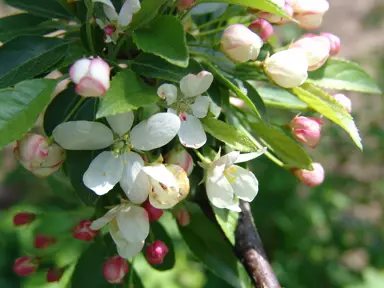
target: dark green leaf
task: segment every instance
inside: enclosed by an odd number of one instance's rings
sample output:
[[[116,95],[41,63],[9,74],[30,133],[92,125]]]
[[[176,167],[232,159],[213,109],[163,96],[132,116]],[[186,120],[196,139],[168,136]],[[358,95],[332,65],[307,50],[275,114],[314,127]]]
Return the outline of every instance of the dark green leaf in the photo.
[[[244,82],[244,86],[247,90],[247,95],[254,104],[260,114],[261,118],[264,122],[269,122],[268,117],[267,109],[265,105],[263,100],[258,92],[249,82],[245,81]]]
[[[186,37],[182,23],[175,17],[166,15],[168,16],[162,16],[151,22],[150,26],[136,30],[133,34],[133,38],[138,48],[145,52],[157,55],[169,62],[180,67],[187,67],[189,62],[189,56],[186,43]]]
[[[9,5],[18,9],[26,11],[33,15],[49,18],[72,19],[72,17],[68,11],[56,0],[6,0],[5,2]]]
[[[149,23],[158,15],[158,10],[167,2],[169,2],[169,0],[146,0],[141,3],[141,8],[133,17],[132,24],[131,22],[130,27],[133,31],[134,30]]]
[[[114,77],[111,82],[111,87],[104,96],[101,102],[101,104],[97,113],[97,118],[113,115],[126,112],[139,108],[139,107],[153,103],[160,99],[155,88],[142,83],[135,73],[129,69],[125,69]]]
[[[0,70],[0,88],[8,87],[16,84],[20,82],[34,77],[44,72],[65,56],[69,45],[63,40],[55,38],[46,38],[38,36],[20,36],[3,45],[0,49],[0,63],[2,63]]]
[[[321,87],[329,89],[349,90],[367,93],[381,93],[380,89],[377,85],[374,79],[357,64],[343,59],[330,58],[325,65],[318,69],[309,73],[309,77],[307,81]]]
[[[22,137],[35,123],[39,115],[50,101],[50,97],[55,87],[56,81],[45,79],[38,79],[21,82],[14,87],[16,88],[11,88],[0,90],[0,148]]]
[[[216,219],[218,222],[224,233],[233,246],[234,244],[235,246],[235,233],[239,217],[239,213],[237,212],[231,211],[227,209],[218,208],[210,203],[213,210],[215,214]]]

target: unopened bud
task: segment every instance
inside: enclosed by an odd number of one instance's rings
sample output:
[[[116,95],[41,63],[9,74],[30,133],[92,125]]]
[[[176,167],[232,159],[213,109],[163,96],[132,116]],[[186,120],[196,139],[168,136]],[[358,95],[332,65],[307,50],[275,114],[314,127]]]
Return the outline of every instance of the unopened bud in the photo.
[[[304,83],[308,76],[307,72],[308,66],[308,61],[306,56],[304,52],[300,49],[287,49],[289,50],[280,51],[274,54],[265,61],[264,66],[265,71],[268,76],[277,84],[285,88],[291,88],[299,86]]]
[[[221,39],[221,48],[222,52],[228,56],[232,61],[237,62],[245,62],[249,60],[256,60],[258,56],[263,43],[262,39],[260,37],[245,26],[241,24],[234,24],[226,28]]]
[[[323,32],[325,33],[320,33],[320,36],[326,37],[329,41],[330,45],[330,56],[334,56],[338,54],[340,49],[341,43],[341,41],[339,37],[331,33],[327,33]]]
[[[346,96],[343,94],[336,94],[332,96],[350,113],[352,112],[352,103],[350,99]]]
[[[13,222],[14,226],[20,226],[28,224],[32,222],[36,219],[36,215],[34,213],[20,212],[21,213],[17,213],[13,218]]]
[[[82,220],[72,229],[73,235],[74,238],[80,240],[88,242],[90,241],[98,235],[99,231],[90,229],[90,227],[93,222],[94,221],[88,220]]]
[[[124,278],[127,273],[128,273],[129,269],[128,263],[121,257],[117,255],[115,255],[107,260],[103,265],[103,275],[104,277],[109,283],[114,284],[120,284],[124,282]]]
[[[179,226],[184,227],[188,225],[189,225],[190,221],[190,214],[187,208],[183,206],[176,210],[175,214],[174,214],[176,218],[179,225]]]
[[[87,97],[96,97],[103,96],[110,87],[110,68],[108,64],[100,58],[90,59],[84,58],[76,61],[71,67],[69,72],[72,80],[76,84],[75,90],[79,95]]]
[[[144,202],[143,207],[147,212],[148,214],[148,218],[150,222],[153,222],[158,220],[163,214],[163,210],[161,209],[156,208],[152,206],[148,200]]]
[[[292,134],[297,141],[310,147],[313,148],[317,145],[320,139],[321,135],[321,129],[322,123],[321,119],[301,116],[296,116],[291,122]]]
[[[251,23],[248,28],[252,31],[260,36],[263,41],[267,41],[273,34],[274,33],[273,26],[266,20],[262,18],[259,18]]]
[[[108,25],[104,27],[104,30],[105,34],[111,36],[116,30],[116,28],[112,25]]]
[[[35,256],[24,256],[16,259],[13,266],[13,270],[17,275],[22,276],[27,276],[35,272],[37,269],[39,265],[39,258]]]
[[[165,243],[159,240],[156,240],[146,248],[146,258],[149,263],[153,265],[159,264],[163,264],[164,259],[168,252],[168,248]]]
[[[310,0],[312,1],[304,0],[298,0],[293,2],[292,7],[294,11],[294,16],[299,22],[299,26],[304,29],[313,29],[317,28],[321,25],[324,13],[329,10],[329,3],[325,0]]]
[[[178,10],[183,11],[188,9],[191,8],[196,1],[197,0],[178,0],[177,6]]]
[[[303,169],[294,169],[293,172],[298,179],[304,184],[310,187],[318,186],[319,185],[323,183],[324,179],[324,170],[321,164],[319,163],[312,163],[313,170],[312,171]]]
[[[46,275],[46,281],[50,283],[54,282],[58,282],[61,278],[64,272],[64,269],[57,268],[53,267],[50,267]]]
[[[289,22],[290,20],[286,18],[269,12],[262,11],[257,14],[258,17],[263,18],[270,22],[270,23],[277,24],[284,24]],[[286,4],[284,6],[284,3],[282,7],[281,7],[288,16],[292,17],[294,13],[292,8],[290,5]]]
[[[192,156],[182,147],[178,147],[173,149],[165,156],[165,162],[171,164],[177,165],[184,169],[185,173],[186,171],[188,176],[191,174],[193,170],[194,164]]]
[[[297,41],[291,45],[291,49],[292,48],[302,49],[306,56],[308,61],[308,71],[312,71],[317,69],[323,65],[329,57],[330,49],[330,43],[327,37],[320,36],[316,36],[308,35],[310,36],[305,36]]]
[[[57,242],[57,239],[53,237],[48,236],[41,234],[39,234],[35,237],[34,242],[34,247],[38,249],[45,249],[54,244]]]
[[[63,162],[65,155],[65,151],[59,146],[55,144],[49,144],[48,140],[42,136],[37,134],[27,133],[21,140],[17,141],[17,144],[14,150],[15,157],[19,159],[21,165],[35,175],[40,177],[44,177],[48,176],[58,170],[61,166]]]

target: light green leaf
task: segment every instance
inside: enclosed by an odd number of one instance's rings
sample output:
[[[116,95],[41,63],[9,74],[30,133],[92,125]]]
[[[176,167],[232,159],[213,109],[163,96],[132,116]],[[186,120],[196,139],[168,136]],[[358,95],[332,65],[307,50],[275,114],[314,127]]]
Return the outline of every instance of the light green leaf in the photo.
[[[0,90],[0,148],[20,138],[31,128],[32,128],[38,117],[50,100],[51,95],[55,87],[56,81],[45,79],[36,79],[22,82],[18,84],[13,88]]]
[[[156,89],[145,84],[140,81],[135,73],[129,69],[125,69],[114,77],[111,82],[111,87],[102,99],[99,109],[97,113],[96,117],[99,118],[126,112],[137,109],[139,107],[153,103],[160,99],[157,94]]]
[[[139,49],[143,50],[145,52],[157,55],[175,65],[182,67],[187,67],[189,62],[189,56],[186,43],[186,37],[182,23],[177,18],[167,15],[166,16],[162,16],[151,22],[150,26],[143,28],[141,28],[133,32],[133,38]]]
[[[149,23],[158,15],[158,10],[167,2],[169,2],[169,0],[146,0],[141,3],[141,9],[135,14],[134,14],[132,22],[130,25],[130,29],[134,30]]]
[[[308,83],[305,83],[299,87],[292,88],[292,91],[298,98],[309,105],[313,109],[337,124],[344,129],[348,133],[359,148],[362,149],[362,145],[358,130],[351,115],[347,111],[345,108],[330,95],[313,85]]]
[[[63,40],[56,38],[46,38],[39,36],[20,36],[8,42],[1,47],[0,48],[0,63],[3,63],[0,67],[0,88],[8,87],[16,84],[20,82],[34,77],[46,71],[66,55],[68,44]]]
[[[381,93],[380,89],[377,85],[374,79],[357,64],[343,59],[334,58],[330,58],[325,65],[318,69],[309,73],[309,77],[306,81],[321,87],[329,89],[346,90],[368,93]]]
[[[18,9],[26,11],[31,14],[38,16],[45,17],[50,19],[54,18],[65,19],[72,19],[72,17],[68,11],[56,0],[6,0],[5,2],[9,5]]]
[[[216,220],[217,220],[224,233],[233,246],[234,244],[235,246],[235,233],[239,217],[239,213],[237,212],[231,211],[226,209],[218,208],[215,206],[210,202],[212,208],[214,212]]]
[[[232,126],[225,123],[219,120],[212,118],[204,118],[206,119],[201,119],[204,127],[205,131],[212,135],[214,137],[223,142],[233,149],[239,151],[246,152],[257,151],[258,148],[253,142],[246,134]]]

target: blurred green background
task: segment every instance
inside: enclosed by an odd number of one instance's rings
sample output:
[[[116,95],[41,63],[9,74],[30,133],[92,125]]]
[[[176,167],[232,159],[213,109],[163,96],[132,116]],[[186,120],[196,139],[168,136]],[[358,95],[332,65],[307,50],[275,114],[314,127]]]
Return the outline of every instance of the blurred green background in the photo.
[[[384,123],[382,95],[370,95],[347,93],[353,103],[353,115],[360,130],[365,148],[362,154],[351,142],[345,133],[327,121],[320,144],[316,149],[310,152],[314,160],[322,163],[326,171],[326,180],[322,186],[312,189],[300,185],[290,173],[279,168],[264,158],[253,162],[252,167],[260,182],[260,191],[252,206],[256,223],[270,259],[283,287],[294,288],[384,288]],[[16,229],[12,227],[11,220],[16,211],[57,211],[75,206],[75,201],[61,190],[53,189],[62,179],[58,177],[48,180],[39,180],[17,165],[12,155],[12,146],[0,152],[0,288],[25,287],[59,287],[55,284],[44,284],[44,272],[25,279],[18,278],[12,271],[13,260],[20,255],[33,252],[31,231],[34,227]],[[321,31],[331,32],[342,37],[342,46],[340,56],[356,61],[369,71],[384,90],[384,0],[353,1],[349,0],[332,0],[330,11],[326,14]],[[224,283],[206,270],[195,259],[182,241],[176,227],[170,219],[171,215],[166,213],[162,221],[169,222],[168,231],[176,241],[177,266],[169,272],[159,272],[148,266],[141,255],[135,262],[135,267],[145,287],[162,288],[184,287],[189,288],[212,287],[226,287]],[[289,26],[279,33],[288,37],[297,34],[298,30]],[[76,254],[76,249],[63,246],[66,256],[59,261],[65,261],[70,251]],[[1,14],[13,13],[10,9],[1,5]],[[70,240],[65,239],[67,246],[71,246]],[[58,220],[57,225],[65,225]]]

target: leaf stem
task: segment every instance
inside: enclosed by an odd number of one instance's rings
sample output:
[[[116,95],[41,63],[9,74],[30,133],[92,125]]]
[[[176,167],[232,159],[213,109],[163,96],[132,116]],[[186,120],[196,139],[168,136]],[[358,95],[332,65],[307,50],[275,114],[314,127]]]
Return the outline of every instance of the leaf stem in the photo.
[[[211,162],[211,161],[201,154],[199,151],[195,149],[194,151],[195,153],[203,163],[210,164]]]
[[[219,32],[220,32],[225,29],[226,29],[226,26],[223,26],[221,27],[207,31],[202,32],[196,35],[196,37],[200,37],[205,36]]]
[[[92,26],[91,21],[93,16],[94,4],[92,0],[91,0],[87,2],[87,17],[86,28],[86,32],[88,40],[89,47],[91,51],[91,52],[95,57],[96,53],[96,52],[93,41]]]
[[[131,265],[129,273],[128,288],[134,288],[134,283],[133,279],[134,275],[134,271],[133,267],[134,261],[135,258],[133,258],[130,264],[131,264],[130,267]]]
[[[77,104],[75,106],[65,118],[63,121],[63,123],[68,121],[79,108],[85,100],[87,98],[83,97],[77,102]]]
[[[115,48],[114,51],[111,56],[112,60],[115,60],[116,59],[121,48],[125,41],[125,37],[123,36],[120,38],[119,39]]]

